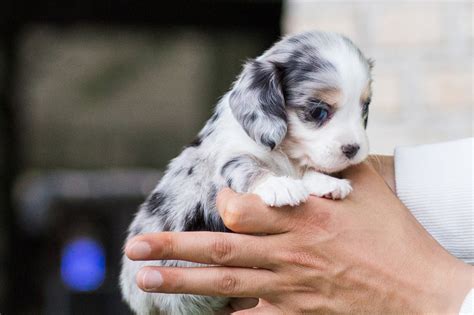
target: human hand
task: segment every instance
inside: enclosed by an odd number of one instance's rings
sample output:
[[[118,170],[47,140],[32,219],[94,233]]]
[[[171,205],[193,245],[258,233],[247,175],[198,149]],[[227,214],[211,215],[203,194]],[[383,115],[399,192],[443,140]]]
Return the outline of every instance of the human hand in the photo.
[[[129,242],[126,251],[129,258],[137,260],[174,259],[191,261],[219,266],[196,268],[145,267],[137,274],[137,284],[147,292],[184,293],[236,297],[256,297],[260,299],[256,308],[241,310],[236,314],[346,313],[422,313],[453,314],[458,312],[464,297],[472,285],[473,269],[450,255],[429,235],[396,197],[375,170],[366,163],[346,170],[344,177],[352,181],[354,192],[345,200],[335,201],[313,197],[299,207],[270,208],[266,206],[256,195],[235,193],[228,189],[221,192],[218,198],[218,208],[226,226],[236,232],[256,235],[203,232],[159,233],[138,236]],[[134,254],[133,245],[138,241],[147,242],[151,248],[150,254],[143,256]],[[158,272],[162,279],[161,283],[149,283],[151,272]]]

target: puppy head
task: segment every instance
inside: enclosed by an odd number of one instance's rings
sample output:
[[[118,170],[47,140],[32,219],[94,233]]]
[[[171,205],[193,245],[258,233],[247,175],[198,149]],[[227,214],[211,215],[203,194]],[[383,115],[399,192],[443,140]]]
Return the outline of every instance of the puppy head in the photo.
[[[279,146],[286,154],[302,167],[310,167],[323,172],[332,173],[363,161],[368,155],[368,141],[365,131],[371,94],[371,63],[349,39],[333,33],[311,32],[285,38],[276,44],[261,56],[247,63],[242,73],[231,91],[229,101],[234,116],[251,138],[272,150]]]

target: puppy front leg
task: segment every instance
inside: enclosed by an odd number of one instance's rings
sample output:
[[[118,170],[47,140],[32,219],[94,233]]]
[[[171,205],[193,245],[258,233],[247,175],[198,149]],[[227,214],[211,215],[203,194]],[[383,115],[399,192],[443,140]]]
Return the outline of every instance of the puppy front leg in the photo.
[[[344,199],[352,190],[352,188],[349,181],[345,179],[340,179],[321,173],[314,171],[307,171],[304,175],[302,180],[306,188],[312,196],[325,197],[333,199]]]
[[[233,158],[227,161],[221,168],[221,174],[226,181],[229,187],[239,192],[247,192],[254,193],[260,196],[265,203],[270,206],[282,206],[286,205],[295,206],[307,200],[309,196],[309,192],[306,188],[302,180],[284,176],[278,176],[273,173],[260,161],[254,157],[249,155],[241,155]]]
[[[260,196],[261,198],[267,205],[280,207],[285,205],[296,206],[306,201],[309,196],[309,192],[304,184],[302,180],[293,178],[286,176],[277,176],[270,174],[263,178],[260,182],[256,184],[252,192]]]

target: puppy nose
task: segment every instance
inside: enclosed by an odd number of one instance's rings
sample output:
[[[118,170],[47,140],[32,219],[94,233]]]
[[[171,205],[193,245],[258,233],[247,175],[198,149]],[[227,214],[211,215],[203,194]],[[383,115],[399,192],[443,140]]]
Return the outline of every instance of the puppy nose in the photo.
[[[343,145],[341,148],[342,151],[345,156],[350,159],[354,157],[357,153],[359,151],[360,147],[358,144],[351,144],[349,145]]]

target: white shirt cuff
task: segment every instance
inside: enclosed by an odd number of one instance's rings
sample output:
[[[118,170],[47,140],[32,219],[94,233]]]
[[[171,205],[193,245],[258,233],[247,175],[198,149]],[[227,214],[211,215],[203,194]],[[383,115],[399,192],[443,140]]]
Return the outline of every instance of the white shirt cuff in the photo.
[[[473,164],[473,138],[443,143],[396,148],[394,155],[395,167],[396,190],[399,198],[432,236],[447,250],[453,255],[467,263],[474,264],[473,194],[473,180],[472,176]]]
[[[471,290],[465,298],[459,313],[461,315],[470,315],[474,314],[474,289],[471,289]]]

